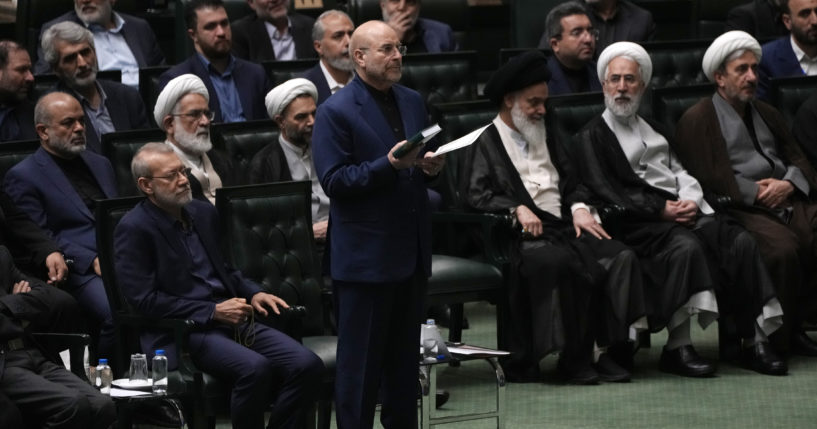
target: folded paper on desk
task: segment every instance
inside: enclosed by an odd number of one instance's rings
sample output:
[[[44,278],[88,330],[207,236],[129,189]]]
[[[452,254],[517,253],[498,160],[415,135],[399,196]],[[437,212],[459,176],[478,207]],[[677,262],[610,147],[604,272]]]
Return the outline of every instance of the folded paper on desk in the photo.
[[[510,355],[510,352],[506,351],[492,349],[458,343],[454,344],[448,343],[448,351],[455,355],[478,356],[505,356]]]
[[[449,152],[466,147],[474,143],[476,140],[488,126],[492,124],[488,124],[467,134],[440,147],[432,154],[432,158],[443,154]]]

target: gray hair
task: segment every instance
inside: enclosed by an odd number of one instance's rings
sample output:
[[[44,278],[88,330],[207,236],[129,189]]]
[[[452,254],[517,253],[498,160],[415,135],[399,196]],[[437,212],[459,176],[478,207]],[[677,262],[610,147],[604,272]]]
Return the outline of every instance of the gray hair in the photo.
[[[51,102],[45,102],[44,100],[48,94],[46,94],[39,98],[35,106],[34,113],[34,124],[41,124],[50,125],[52,118],[51,112],[49,111],[49,107],[51,104]]]
[[[327,10],[319,15],[316,19],[312,29],[311,36],[313,41],[318,41],[323,39],[325,33],[325,29],[322,21],[326,18],[338,16],[346,17],[351,22],[354,28],[354,23],[350,16],[346,13],[340,10]]]
[[[149,177],[152,173],[151,169],[147,161],[148,155],[170,153],[174,153],[174,151],[168,144],[161,142],[152,142],[144,145],[137,151],[132,160],[131,165],[131,172],[134,181],[138,181],[139,177]]]
[[[42,36],[41,45],[45,61],[54,69],[60,59],[56,47],[56,41],[61,40],[73,44],[79,44],[85,42],[89,44],[91,48],[95,50],[94,40],[92,32],[80,25],[70,21],[65,21],[53,25],[44,31]]]
[[[588,12],[585,6],[575,1],[569,1],[558,5],[549,12],[545,20],[545,26],[548,39],[555,38],[560,38],[564,29],[561,23],[562,18],[573,15],[584,15],[589,17]]]

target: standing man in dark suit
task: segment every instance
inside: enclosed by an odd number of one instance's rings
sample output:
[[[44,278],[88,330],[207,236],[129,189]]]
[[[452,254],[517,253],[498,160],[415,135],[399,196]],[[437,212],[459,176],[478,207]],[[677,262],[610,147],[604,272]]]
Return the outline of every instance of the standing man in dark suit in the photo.
[[[349,54],[349,43],[351,35],[354,30],[354,25],[351,19],[345,12],[337,10],[329,10],[321,14],[317,19],[313,27],[312,34],[313,45],[320,58],[319,63],[304,73],[303,77],[309,80],[316,86],[318,94],[317,103],[319,105],[324,102],[327,98],[351,82],[354,75],[354,64]]]
[[[110,309],[101,276],[96,244],[95,221],[93,214],[96,200],[116,197],[116,188],[113,168],[107,159],[85,149],[85,114],[76,99],[66,93],[54,92],[41,98],[35,108],[35,123],[42,147],[7,172],[3,185],[4,189],[16,204],[36,223],[52,235],[68,259],[74,260],[65,288],[75,298],[90,320],[100,326],[97,353],[99,357],[113,357],[114,332]]]
[[[5,141],[25,139],[35,139],[37,135],[34,131],[33,116],[34,105],[27,99],[34,81],[31,71],[31,61],[25,48],[10,40],[1,40],[0,45],[0,141]]]
[[[554,54],[548,59],[548,65],[551,75],[551,79],[548,84],[550,96],[602,90],[601,86],[595,74],[595,64],[593,60],[598,32],[594,27],[584,6],[576,1],[569,1],[554,7],[548,14],[546,18],[546,28],[539,45],[539,49],[550,48]]]
[[[44,24],[40,32],[40,41],[46,30],[55,24],[68,21],[84,26],[92,32],[99,56],[100,70],[122,70],[122,83],[137,88],[139,81],[138,68],[165,64],[165,58],[159,47],[153,30],[145,20],[134,16],[112,11],[116,0],[74,0],[74,10]],[[37,64],[35,70],[38,74],[50,71],[49,63],[45,60],[43,50],[39,47]]]
[[[140,191],[148,197],[124,216],[115,231],[115,267],[124,296],[137,311],[150,317],[192,319],[200,328],[190,334],[191,357],[199,368],[225,381],[231,388],[231,416],[233,429],[264,429],[264,415],[270,403],[274,403],[268,428],[300,428],[306,410],[317,392],[316,388],[324,370],[321,360],[313,353],[285,334],[255,321],[255,312],[261,317],[288,307],[282,299],[266,292],[226,264],[219,249],[220,235],[216,209],[211,204],[193,199],[184,165],[169,146],[159,143],[149,143],[139,150],[132,161],[131,169]],[[157,349],[167,350],[170,368],[176,367],[177,357],[172,335],[164,331],[145,330],[141,337],[142,350],[147,353]]]
[[[759,67],[759,77],[757,93],[757,97],[763,100],[768,99],[768,92],[771,78],[806,75],[817,75],[817,0],[787,0],[782,6],[783,11],[782,18],[785,25],[792,34],[762,45],[762,57]]]
[[[310,35],[315,20],[308,16],[297,13],[289,13],[290,0],[247,0],[248,5],[256,12],[233,22],[234,43],[232,49],[234,56],[257,63],[270,60],[289,60],[314,58],[316,54],[313,50]]]
[[[266,110],[264,104],[264,95],[272,88],[263,68],[259,65],[236,57],[231,54],[232,40],[232,31],[222,0],[192,0],[185,3],[185,18],[188,34],[191,38],[196,52],[187,60],[173,67],[160,76],[160,87],[164,87],[171,79],[184,74],[193,74],[198,76],[205,84],[210,97],[209,106],[214,115],[214,122],[239,122],[258,119],[266,119]]]
[[[354,31],[350,44],[357,76],[348,86],[328,99],[318,110],[313,133],[314,161],[323,190],[331,200],[326,265],[331,276],[336,300],[338,332],[336,399],[338,427],[342,429],[373,427],[378,388],[383,388],[381,421],[385,427],[416,427],[416,412],[419,330],[430,267],[430,211],[425,179],[438,175],[443,166],[443,159],[420,155],[420,148],[416,148],[398,159],[393,152],[426,126],[427,115],[422,97],[414,91],[399,85],[404,47],[391,27],[380,21],[369,21]]]
[[[10,254],[4,246],[0,246],[0,409],[0,423],[12,424],[4,428],[24,428],[19,420],[24,420],[28,427],[48,427],[105,429],[112,426],[116,418],[116,409],[110,398],[103,395],[86,382],[56,363],[46,358],[29,334],[38,330],[37,326],[41,320],[50,318],[53,313],[66,311],[75,312],[76,303],[68,297],[64,298],[65,292],[22,274],[14,265]],[[10,406],[19,409],[16,425],[3,419]]]
[[[111,132],[147,128],[148,124],[144,105],[138,91],[120,83],[96,79],[98,68],[93,35],[90,31],[75,23],[66,21],[54,25],[46,30],[42,37],[42,48],[44,57],[54,72],[60,79],[56,89],[72,94],[80,103],[85,113],[87,131],[86,135],[88,148],[95,153],[101,153],[101,135]]]
[[[457,42],[453,35],[453,31],[448,24],[435,20],[419,17],[421,6],[421,0],[380,0],[380,5],[384,21],[393,29],[402,43],[407,46],[408,52],[415,53],[435,53],[453,51],[458,49]]]

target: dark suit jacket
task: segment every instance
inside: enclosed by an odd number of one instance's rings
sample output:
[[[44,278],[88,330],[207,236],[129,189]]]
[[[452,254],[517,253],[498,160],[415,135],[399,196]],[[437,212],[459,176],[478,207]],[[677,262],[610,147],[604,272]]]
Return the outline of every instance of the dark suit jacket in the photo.
[[[251,160],[248,174],[249,184],[272,183],[292,180],[287,160],[279,141],[277,140],[270,143],[256,153]]]
[[[258,19],[257,15],[253,13],[235,21],[231,25],[233,38],[232,43],[232,51],[235,56],[242,59],[258,63],[270,60],[276,60],[271,41],[265,25],[265,21]],[[289,16],[291,25],[290,29],[295,45],[295,55],[297,59],[304,59],[316,57],[311,37],[311,33],[315,20],[308,16],[292,12]]]
[[[13,253],[16,263],[22,267],[40,275],[45,267],[45,260],[50,253],[61,251],[56,242],[41,228],[30,219],[26,213],[19,209],[5,192],[0,191],[0,245],[8,247]]]
[[[551,73],[551,79],[547,83],[550,96],[570,94],[574,93],[570,86],[569,82],[560,65],[557,57],[554,55],[549,57],[547,66]],[[590,92],[602,91],[602,87],[597,75],[595,63],[591,62],[586,69],[587,79],[589,83]]]
[[[12,168],[6,175],[3,185],[4,189],[12,199],[33,221],[52,235],[68,259],[73,259],[69,281],[73,285],[83,284],[95,275],[91,265],[97,256],[95,220],[93,214],[73,187],[68,179],[49,154],[42,147]],[[86,150],[81,153],[80,157],[88,166],[106,197],[111,198],[116,196],[116,183],[113,169],[107,158]]]
[[[156,36],[147,21],[131,15],[117,12],[124,22],[121,32],[137,63],[140,68],[151,66],[161,65],[165,63],[165,58],[157,42]],[[55,24],[66,21],[74,22],[83,26],[84,24],[73,10],[44,24],[41,29],[38,41],[38,59],[34,69],[35,74],[47,73],[51,71],[50,65],[45,62],[40,44],[44,30]]]
[[[748,3],[734,7],[729,11],[726,22],[725,31],[737,30],[741,30],[746,32],[758,39],[765,39],[783,36],[789,34],[788,30],[782,22],[781,12],[770,5],[769,0],[754,0]]]
[[[453,30],[449,25],[439,21],[419,17],[415,25],[418,31],[422,36],[423,42],[428,53],[435,53],[452,51],[456,51],[458,48],[456,40],[453,35]]]
[[[430,276],[430,212],[424,174],[417,168],[396,171],[388,161],[387,154],[396,143],[394,135],[378,105],[360,78],[356,77],[352,82],[327,100],[318,110],[313,133],[313,153],[316,170],[322,186],[331,201],[328,237],[328,267],[333,279],[350,282],[378,283],[404,281],[421,268]],[[393,85],[392,90],[402,118],[406,136],[412,136],[424,128],[427,118],[424,101],[418,93],[400,85]]]
[[[757,97],[764,100],[768,98],[769,87],[771,78],[795,76],[804,74],[799,62],[796,57],[792,48],[789,35],[765,44],[762,47],[762,57],[759,67],[759,77],[758,82]]]
[[[150,128],[144,104],[138,91],[124,84],[101,79],[97,81],[107,96],[105,104],[114,127],[115,131],[123,131]],[[98,154],[102,154],[101,141],[97,136],[97,132],[94,128],[92,123],[87,117],[85,122],[86,142],[88,149]],[[76,93],[60,81],[55,89],[77,96]]]
[[[16,136],[11,136],[10,140],[29,140],[38,139],[35,128],[33,116],[34,116],[34,104],[26,100],[10,111],[5,120],[0,126],[5,126],[6,123],[13,120],[17,125],[19,131]]]
[[[813,168],[817,169],[817,92],[814,92],[802,105],[799,109],[795,117],[792,129],[793,134],[801,148],[809,160]]]
[[[212,289],[195,284],[191,272],[193,262],[172,221],[168,220],[168,215],[148,200],[144,200],[124,216],[116,228],[114,242],[115,268],[122,293],[135,310],[149,317],[190,319],[203,327],[211,323],[217,301],[212,296]],[[206,202],[194,200],[184,208],[200,239],[217,277],[227,289],[230,296],[245,298],[249,304],[253,295],[262,290],[258,285],[246,279],[237,271],[227,265],[220,252],[218,216],[215,207]],[[141,335],[142,350],[168,349],[168,359],[175,358],[175,350],[167,347],[173,343],[172,335],[164,331],[146,331]]]
[[[655,31],[655,25],[652,14],[648,11],[626,0],[619,0],[615,16],[609,20],[605,21],[592,11],[589,15],[594,27],[600,31],[600,36],[596,43],[596,50],[595,57],[597,58],[606,47],[615,42],[622,41],[642,42],[653,39]],[[545,33],[540,43],[540,48],[550,48],[549,39]]]
[[[263,68],[259,65],[236,57],[233,75],[244,115],[247,120],[269,119],[264,102],[264,98],[272,87]],[[169,81],[178,76],[189,73],[195,74],[203,80],[210,96],[209,107],[215,114],[214,122],[223,122],[222,114],[219,100],[208,71],[196,52],[190,58],[164,72],[159,78],[159,87],[164,88]]]
[[[302,77],[312,82],[316,86],[318,93],[318,100],[316,100],[316,105],[321,105],[328,97],[332,95],[330,88],[324,75],[319,63],[302,74]]]

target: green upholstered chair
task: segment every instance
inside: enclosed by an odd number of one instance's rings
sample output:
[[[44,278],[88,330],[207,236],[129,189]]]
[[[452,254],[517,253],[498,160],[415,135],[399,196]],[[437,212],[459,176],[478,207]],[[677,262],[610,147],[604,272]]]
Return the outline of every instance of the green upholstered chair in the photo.
[[[511,43],[512,47],[521,48],[536,48],[545,30],[545,18],[552,8],[563,2],[565,0],[511,0],[510,4],[511,20],[510,18]]]
[[[725,24],[729,10],[736,6],[747,3],[747,0],[695,0],[696,32],[696,37],[705,38],[714,38],[725,32],[726,28]]]
[[[72,9],[74,4],[68,0],[25,0],[17,2],[15,26],[15,40],[28,50],[33,63],[37,61],[38,40],[42,25],[47,22]]]
[[[549,138],[555,138],[557,143],[569,147],[574,135],[579,131],[591,120],[597,115],[601,114],[604,110],[603,93],[595,92],[549,97],[546,102],[546,109],[547,113],[545,117]]]
[[[696,103],[703,98],[710,97],[714,94],[715,88],[714,84],[698,84],[700,85],[660,88],[653,90],[653,105],[654,119],[658,122],[662,124],[666,132],[671,136],[675,134],[675,127],[678,121],[685,112]]]
[[[306,181],[255,185],[218,189],[216,197],[216,205],[219,211],[227,246],[225,256],[229,263],[250,279],[260,284],[264,290],[284,299],[288,304],[302,306],[307,310],[295,328],[284,330],[320,357],[326,367],[319,405],[319,427],[328,428],[331,417],[331,406],[335,369],[336,336],[327,335],[328,330],[324,325],[322,290],[323,279],[314,244],[311,216],[311,184]]]
[[[817,89],[817,76],[795,76],[797,77],[774,78],[770,80],[769,98],[769,102],[779,110],[790,126],[791,126],[798,110],[805,100],[809,98]]]
[[[246,173],[253,157],[258,151],[271,142],[278,142],[279,131],[275,121],[270,120],[259,120],[235,123],[228,123],[214,124],[211,128],[211,138],[215,147],[224,153],[229,157],[236,172],[236,184],[248,184]]]
[[[272,85],[276,86],[281,84],[288,80],[301,76],[304,72],[313,67],[317,63],[318,59],[298,59],[300,60],[280,61],[262,61],[261,64],[264,68],[269,78]]]
[[[149,122],[153,126],[159,126],[155,122],[152,112],[159,94],[160,94],[162,87],[159,86],[160,78],[161,74],[168,70],[171,66],[153,66],[149,67],[140,68],[139,73],[139,93],[145,105]]]
[[[506,64],[511,58],[523,53],[529,50],[538,48],[503,48],[499,50],[499,62],[500,66]],[[540,49],[548,58],[553,55],[552,51],[548,48],[546,49],[542,48],[544,49]]]
[[[2,179],[5,175],[12,167],[37,150],[40,146],[39,140],[18,140],[12,141],[0,142],[0,183],[2,183]]]
[[[430,106],[440,103],[473,100],[477,98],[477,51],[462,51],[432,54],[407,54],[403,59],[402,75],[400,83],[419,92],[426,102],[426,106]]]
[[[712,40],[685,40],[684,41],[646,42],[641,44],[649,54],[653,65],[653,73],[649,86],[656,88],[661,88],[675,86],[683,86],[706,83],[707,79],[703,73],[701,65],[704,54]]]
[[[654,40],[664,40],[666,41],[688,39],[692,37],[694,33],[694,26],[695,12],[693,2],[695,0],[633,0],[633,3],[651,12],[656,26],[656,31]],[[710,1],[718,2],[722,0],[707,0]]]
[[[161,142],[165,141],[165,135],[164,131],[157,129],[145,129],[143,130],[121,131],[102,135],[102,155],[108,158],[113,167],[117,184],[117,192],[120,197],[133,196],[137,196],[139,193],[131,174],[130,167],[131,161],[136,152],[145,144],[151,142]]]

